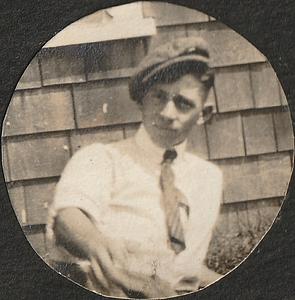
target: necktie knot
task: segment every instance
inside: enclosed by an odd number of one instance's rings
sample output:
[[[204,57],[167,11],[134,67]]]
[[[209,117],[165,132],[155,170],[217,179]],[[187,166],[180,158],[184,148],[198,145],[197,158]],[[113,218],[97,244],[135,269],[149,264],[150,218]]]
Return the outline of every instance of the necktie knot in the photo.
[[[166,150],[163,155],[163,162],[172,162],[177,156],[177,152],[173,149],[168,149],[170,150]]]

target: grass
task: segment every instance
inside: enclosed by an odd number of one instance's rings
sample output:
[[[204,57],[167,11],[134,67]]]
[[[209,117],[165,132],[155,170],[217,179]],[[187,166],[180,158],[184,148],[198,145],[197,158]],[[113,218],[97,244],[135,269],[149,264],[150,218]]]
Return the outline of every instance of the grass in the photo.
[[[221,234],[215,233],[210,244],[208,253],[206,261],[209,268],[221,274],[225,274],[231,270],[243,261],[249,254],[252,250],[258,243],[269,227],[266,225],[255,230],[249,230],[242,232],[229,232],[225,234]]]

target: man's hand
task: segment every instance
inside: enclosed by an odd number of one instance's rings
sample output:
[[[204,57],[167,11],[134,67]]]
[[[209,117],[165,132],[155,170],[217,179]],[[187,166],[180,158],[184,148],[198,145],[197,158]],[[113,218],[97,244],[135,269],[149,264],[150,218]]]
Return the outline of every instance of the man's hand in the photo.
[[[98,292],[102,291],[106,293],[111,290],[112,281],[120,281],[120,274],[116,270],[115,264],[126,261],[126,257],[127,253],[123,249],[122,245],[116,244],[103,236],[96,227],[87,215],[78,208],[70,207],[59,211],[55,219],[54,230],[57,243],[65,248],[70,253],[74,256],[82,259],[87,260],[91,263],[91,269],[90,278],[88,278],[88,283],[92,289],[98,288]],[[117,294],[122,294],[117,291],[116,291]]]
[[[93,289],[99,292],[114,296],[126,296],[129,291],[141,293],[146,297],[152,298],[165,297],[175,295],[175,291],[173,291],[169,284],[165,282],[156,276],[148,276],[143,273],[131,273],[128,269],[128,255],[130,255],[122,244],[105,236],[99,231],[86,214],[79,209],[74,207],[64,209],[59,212],[56,218],[54,229],[57,241],[61,245],[73,255],[77,257],[89,260],[91,264],[90,279]]]
[[[123,291],[123,272],[119,270],[124,269],[124,263],[127,259],[127,253],[125,248],[121,245],[114,241],[104,237],[100,233],[100,242],[96,246],[92,248],[89,254],[88,260],[90,261],[91,265],[90,277],[93,285],[98,287],[98,291],[105,291],[108,295],[119,296],[127,296]]]
[[[104,291],[109,291],[109,295],[118,296],[127,296],[130,292],[134,294],[138,293],[148,298],[166,297],[175,295],[175,292],[168,283],[165,282],[157,276],[149,276],[143,273],[130,272],[128,269],[128,253],[123,250],[121,245],[116,242],[105,239],[104,247],[98,247],[95,253],[90,260],[91,264],[92,274],[97,284],[102,286]]]

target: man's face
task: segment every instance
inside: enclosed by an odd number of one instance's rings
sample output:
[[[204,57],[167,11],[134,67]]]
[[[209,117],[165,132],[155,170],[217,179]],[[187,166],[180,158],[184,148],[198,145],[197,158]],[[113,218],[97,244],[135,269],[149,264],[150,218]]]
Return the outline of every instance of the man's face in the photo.
[[[179,79],[171,83],[163,83],[155,84],[149,91],[142,101],[141,109],[143,114],[143,123],[153,142],[159,146],[165,148],[170,148],[180,143],[186,139],[188,135],[203,109],[206,93],[203,85],[193,74],[188,74],[183,76]]]

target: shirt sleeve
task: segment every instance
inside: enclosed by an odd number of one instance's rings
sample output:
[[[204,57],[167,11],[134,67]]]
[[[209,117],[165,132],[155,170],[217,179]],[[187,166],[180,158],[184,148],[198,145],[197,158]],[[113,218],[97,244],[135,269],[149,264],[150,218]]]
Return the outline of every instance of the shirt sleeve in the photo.
[[[57,185],[53,201],[49,208],[47,227],[47,243],[50,245],[55,244],[55,239],[53,229],[54,221],[56,216],[61,209],[72,207],[75,207],[80,209],[95,223],[99,222],[101,214],[103,213],[104,207],[110,198],[112,183],[113,165],[111,155],[104,144],[93,144],[82,149],[75,154],[70,160],[66,166]]]
[[[63,172],[60,180],[57,185],[52,208],[56,211],[68,207],[77,207],[84,211],[88,215],[95,220],[100,209],[109,198],[112,180],[112,161],[111,156],[106,149],[104,145],[95,144],[79,151],[69,162]]]
[[[192,253],[190,253],[191,257],[191,266],[197,271],[202,264],[203,266],[208,250],[209,246],[216,223],[218,218],[222,196],[222,189],[223,183],[221,170],[217,167],[210,164],[206,176],[203,178],[206,179],[206,194],[205,201],[202,208],[202,213],[196,221],[198,225],[197,228],[203,228],[197,234],[193,239],[192,243],[193,247],[191,249]],[[194,231],[195,235],[197,233]]]
[[[220,207],[222,196],[222,174],[219,168],[207,162],[203,166],[206,171],[202,173],[202,184],[204,197],[202,197],[202,202],[195,208],[193,218],[194,218],[191,224],[188,242],[188,247],[186,251],[184,251],[183,255],[179,254],[179,259],[177,267],[177,277],[176,288],[183,288],[182,278],[202,278],[202,270],[212,236],[213,231],[219,214]],[[192,280],[191,285],[192,290],[197,289],[198,281]]]
[[[207,222],[208,225],[205,230],[203,240],[201,244],[203,246],[199,249],[199,253],[198,257],[203,265],[207,254],[210,242],[212,238],[213,231],[216,225],[220,210],[220,206],[222,201],[223,185],[223,178],[221,170],[217,167],[213,165],[213,170],[212,175],[210,179],[211,191],[208,197],[208,204],[209,202],[208,211],[208,217]]]

